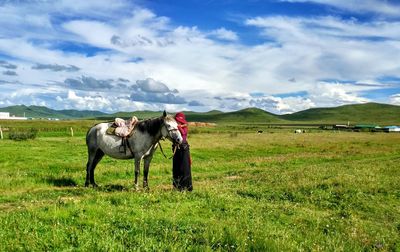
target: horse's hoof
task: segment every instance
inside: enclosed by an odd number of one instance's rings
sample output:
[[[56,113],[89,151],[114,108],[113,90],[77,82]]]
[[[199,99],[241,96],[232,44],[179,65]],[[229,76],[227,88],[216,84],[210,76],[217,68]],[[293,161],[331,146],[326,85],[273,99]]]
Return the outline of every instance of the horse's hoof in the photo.
[[[134,187],[134,189],[135,191],[139,191],[140,189],[139,185],[135,184]]]
[[[89,187],[90,183],[89,182],[85,182],[85,187]]]
[[[95,183],[93,183],[92,186],[94,188],[98,188],[99,186]]]

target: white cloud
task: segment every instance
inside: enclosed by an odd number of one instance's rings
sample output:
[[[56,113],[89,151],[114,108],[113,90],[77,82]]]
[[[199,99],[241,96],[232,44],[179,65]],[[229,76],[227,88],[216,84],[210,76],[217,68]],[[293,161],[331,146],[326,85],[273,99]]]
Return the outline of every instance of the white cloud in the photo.
[[[172,92],[164,83],[157,81],[151,78],[148,78],[144,80],[137,80],[136,82],[138,86],[142,91],[146,92],[157,93],[161,93]]]
[[[301,41],[313,42],[315,40],[321,37],[327,37],[331,36],[348,41],[365,38],[365,39],[373,37],[396,40],[400,38],[400,34],[396,31],[400,30],[398,21],[387,21],[381,20],[362,22],[354,18],[348,19],[343,19],[334,16],[304,17],[274,16],[268,16],[266,17],[259,17],[248,19],[246,20],[246,24],[264,28],[264,34],[268,36],[278,35],[278,38],[288,40],[292,37],[292,40],[301,39]],[[286,33],[290,31],[291,33]]]
[[[5,28],[0,30],[0,54],[8,55],[12,60],[7,60],[7,64],[18,66],[17,70],[19,85],[6,87],[11,90],[22,87],[32,91],[32,97],[40,101],[39,95],[46,93],[53,96],[53,104],[72,107],[74,103],[86,109],[97,106],[105,110],[115,110],[139,108],[158,109],[165,107],[207,110],[213,109],[232,110],[254,105],[278,113],[285,113],[316,106],[328,106],[369,101],[361,96],[363,91],[379,88],[381,76],[399,76],[400,68],[398,63],[400,32],[400,22],[384,19],[365,21],[328,16],[312,17],[269,16],[248,18],[242,22],[250,28],[256,28],[264,42],[254,45],[243,44],[235,31],[222,28],[212,31],[204,31],[195,26],[174,25],[174,20],[160,16],[148,9],[140,7],[129,1],[65,1],[55,3],[39,1],[35,4],[9,5],[0,6],[0,25]],[[137,102],[130,99],[132,92],[129,88],[112,90],[116,83],[108,81],[123,78],[134,82],[154,78],[143,87],[146,94],[139,93]],[[70,71],[38,71],[32,68],[35,64],[46,66],[76,66],[80,73]],[[386,2],[379,7],[378,1],[367,1],[368,8],[377,7],[383,13],[386,6],[393,7]],[[352,8],[344,1],[329,1],[325,3],[342,8]],[[70,82],[71,96],[65,94],[65,80],[77,80],[81,83]],[[345,84],[331,84],[320,80],[350,80]],[[247,94],[256,91],[264,93],[264,97],[252,98]],[[64,49],[70,45],[83,48],[82,52]],[[170,96],[148,95],[152,92],[165,92]],[[365,80],[376,86],[354,85]],[[290,96],[281,94],[304,92],[304,96]],[[191,107],[186,102],[195,101],[204,105]],[[23,21],[24,15],[32,21],[28,27]],[[16,76],[2,76],[4,81],[11,81]],[[182,104],[153,103],[154,101],[178,103],[179,99]],[[68,18],[53,18],[63,12]],[[179,97],[172,94],[174,89],[179,90]],[[123,92],[126,97],[119,99],[118,92]],[[12,102],[24,101],[16,96]],[[95,51],[90,57],[84,51]],[[89,84],[90,88],[82,88],[84,84]],[[218,95],[222,100],[213,99]],[[103,90],[110,89],[108,94]]]
[[[394,105],[400,105],[400,94],[397,94],[390,96],[390,103]]]
[[[87,109],[92,110],[108,110],[112,103],[108,99],[104,97],[78,96],[75,92],[70,90],[66,99],[67,102],[70,102],[70,104],[73,104],[74,108],[81,110]]]
[[[228,30],[224,28],[220,28],[218,29],[211,32],[210,31],[210,35],[214,36],[219,39],[231,41],[237,41],[238,39],[238,35],[234,32],[230,30]]]
[[[381,75],[396,75],[400,68],[393,56],[399,53],[399,48],[395,40],[399,39],[400,30],[398,22],[384,22],[386,21],[363,23],[352,20],[344,20],[332,17],[308,18],[297,18],[277,16],[271,17],[260,17],[246,20],[247,24],[261,28],[265,37],[274,40],[280,47],[273,47],[269,50],[277,55],[270,54],[274,60],[280,60],[279,65],[275,67],[274,72],[282,75],[294,76],[296,80],[316,83],[320,79],[350,79],[356,81],[360,79],[375,79]],[[276,80],[284,81],[280,78]]]
[[[348,84],[319,83],[313,89],[309,91],[309,99],[313,101],[318,107],[329,107],[347,104],[361,103],[365,103],[370,101],[370,100],[359,96],[357,93],[365,87],[357,87],[356,85]]]
[[[3,107],[10,106],[14,104],[8,100],[0,100],[0,105]]]
[[[101,17],[107,19],[119,17],[117,14],[121,15],[121,10],[128,10],[134,6],[132,3],[134,1],[120,0],[87,0],[83,1],[79,0],[59,0],[56,5],[49,3],[47,5],[50,10],[57,11],[64,11],[70,15],[84,15],[97,17]]]
[[[74,72],[79,71],[79,68],[75,66],[71,65],[66,66],[62,65],[54,64],[36,64],[36,65],[31,67],[32,69],[39,70],[50,70],[56,72],[63,71],[70,72]]]
[[[332,6],[337,8],[359,13],[367,12],[372,13],[383,14],[393,16],[400,16],[400,4],[382,0],[350,0],[352,1],[346,0],[280,0],[283,2],[310,2],[315,3]]]
[[[115,30],[109,25],[101,22],[95,21],[77,20],[73,20],[62,25],[66,30],[71,32],[79,36],[85,40],[81,42],[83,42],[95,46],[110,48],[112,47],[111,42],[111,37],[115,34]]]
[[[250,105],[257,107],[276,114],[284,114],[296,112],[302,110],[308,109],[316,106],[315,103],[308,98],[300,97],[292,96],[294,97],[285,97],[285,98],[270,96],[266,96],[268,97],[257,98],[250,100]]]
[[[156,104],[152,104],[141,102],[137,102],[130,100],[128,96],[121,96],[94,94],[82,92],[82,94],[77,94],[74,90],[69,90],[67,94],[61,94],[56,97],[56,102],[58,103],[54,106],[59,109],[68,108],[68,109],[89,110],[98,110],[108,112],[124,111],[147,110],[154,110],[158,111],[167,108],[171,109],[174,108],[179,108],[179,106],[169,105]],[[177,111],[176,109],[171,111]]]

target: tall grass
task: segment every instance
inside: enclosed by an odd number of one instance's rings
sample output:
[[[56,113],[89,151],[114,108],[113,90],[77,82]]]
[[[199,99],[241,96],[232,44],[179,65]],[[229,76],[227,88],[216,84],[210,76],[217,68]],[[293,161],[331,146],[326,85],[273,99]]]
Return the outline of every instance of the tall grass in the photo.
[[[34,128],[30,128],[32,129],[28,129],[21,131],[22,130],[16,131],[10,131],[8,135],[9,139],[18,141],[30,139],[35,139],[37,135],[38,130]]]

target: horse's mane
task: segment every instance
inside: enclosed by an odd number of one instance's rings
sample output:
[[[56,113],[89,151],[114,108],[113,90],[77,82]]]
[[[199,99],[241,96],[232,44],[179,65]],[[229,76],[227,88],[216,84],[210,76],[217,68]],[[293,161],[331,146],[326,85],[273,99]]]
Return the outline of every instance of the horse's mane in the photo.
[[[155,136],[159,131],[164,121],[163,117],[160,117],[156,118],[143,120],[139,122],[138,123],[136,127],[142,132],[148,132],[151,136]]]

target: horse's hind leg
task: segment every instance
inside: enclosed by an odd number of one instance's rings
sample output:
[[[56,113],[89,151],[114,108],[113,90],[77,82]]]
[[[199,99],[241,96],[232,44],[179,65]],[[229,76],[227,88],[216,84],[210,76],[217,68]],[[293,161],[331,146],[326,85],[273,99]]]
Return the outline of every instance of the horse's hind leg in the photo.
[[[91,184],[93,187],[97,187],[97,184],[95,183],[94,176],[94,171],[97,165],[100,161],[104,155],[104,153],[102,150],[98,149],[96,150],[89,150],[89,155],[87,165],[87,170],[85,186],[87,187],[88,186]]]
[[[139,188],[138,182],[138,178],[140,173],[140,163],[141,159],[137,157],[135,157],[135,173],[134,171],[135,175],[134,184],[136,190],[140,189]]]
[[[90,172],[92,168],[92,166],[96,153],[96,151],[90,151],[89,149],[88,154],[88,159],[86,167],[86,174],[85,187],[88,187],[90,183]]]

